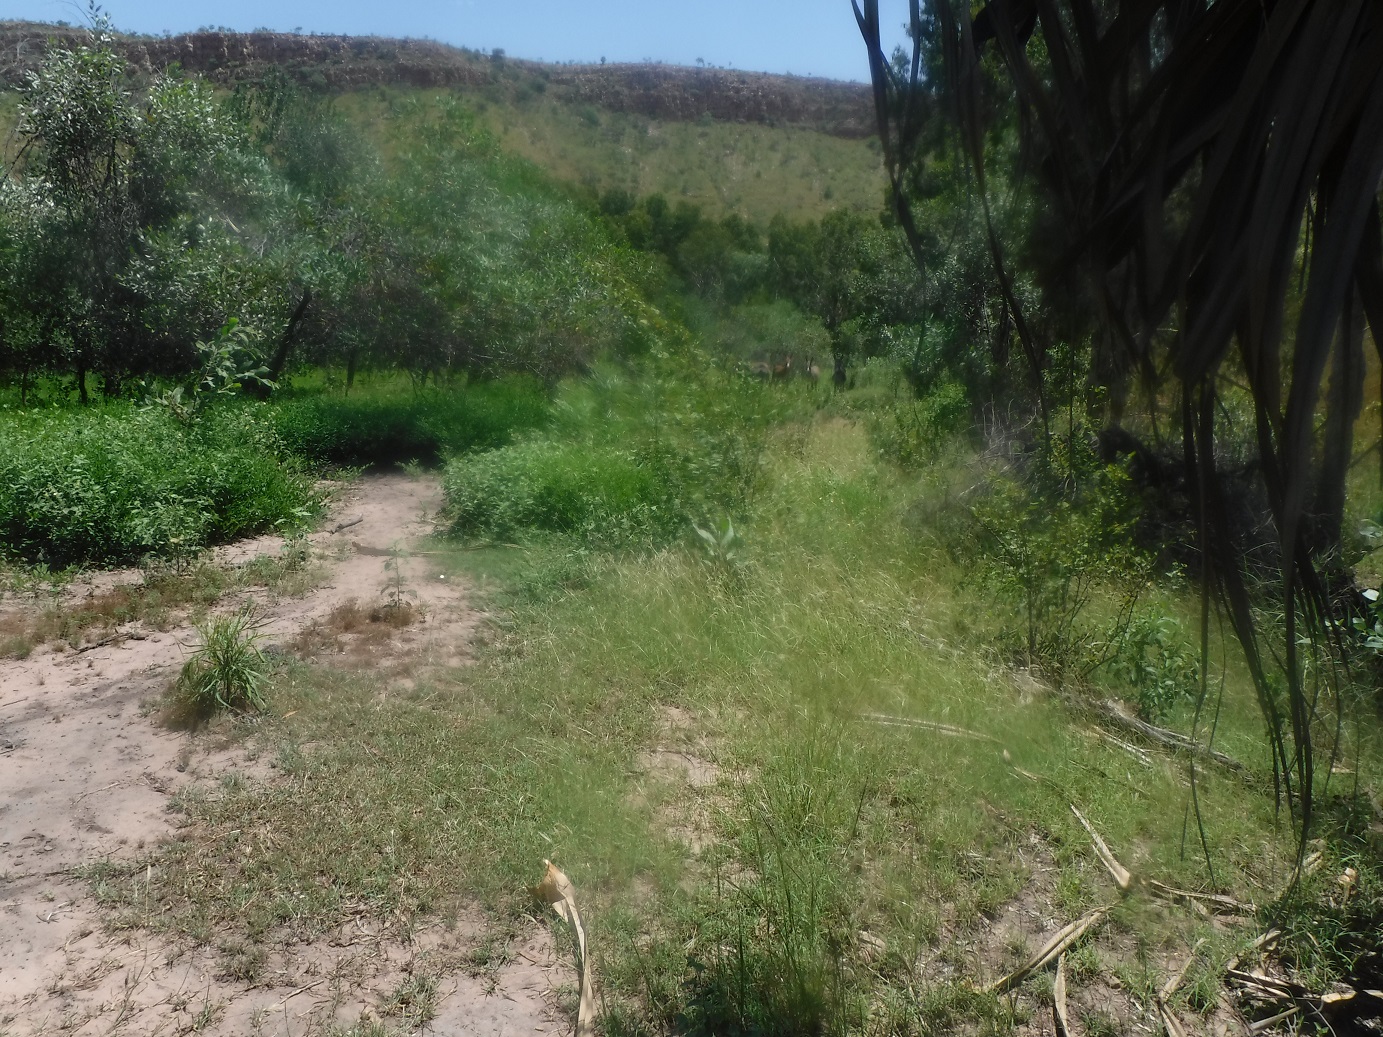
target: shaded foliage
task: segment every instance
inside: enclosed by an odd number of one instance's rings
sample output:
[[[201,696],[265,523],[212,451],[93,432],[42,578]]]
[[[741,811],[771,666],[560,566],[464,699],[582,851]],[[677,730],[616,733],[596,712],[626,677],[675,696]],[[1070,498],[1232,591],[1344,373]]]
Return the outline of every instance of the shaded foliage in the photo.
[[[1313,745],[1321,690],[1308,675],[1310,642],[1334,636],[1329,589],[1319,561],[1337,558],[1345,471],[1360,394],[1362,320],[1383,322],[1383,248],[1376,197],[1383,157],[1383,12],[1368,2],[1320,3],[1304,0],[1095,4],[1092,0],[993,0],[972,19],[945,0],[910,6],[911,56],[893,64],[881,51],[877,0],[855,9],[867,45],[894,207],[920,263],[925,260],[908,182],[925,154],[932,110],[950,113],[973,174],[995,278],[1038,385],[1057,338],[1043,334],[1030,313],[1061,314],[1067,338],[1089,338],[1096,352],[1091,376],[1110,389],[1116,419],[1125,392],[1136,380],[1154,405],[1172,388],[1186,476],[1199,526],[1203,575],[1237,634],[1260,692],[1280,785],[1309,829],[1316,778]],[[1224,379],[1243,379],[1253,396],[1258,476],[1275,524],[1281,628],[1269,639],[1256,623],[1217,449]],[[991,205],[992,130],[996,120],[1015,119],[1041,202],[1039,245],[1017,254],[996,226]],[[1038,307],[1021,298],[1018,270],[1032,274],[1042,291]],[[1285,702],[1273,693],[1273,669],[1285,677]]]

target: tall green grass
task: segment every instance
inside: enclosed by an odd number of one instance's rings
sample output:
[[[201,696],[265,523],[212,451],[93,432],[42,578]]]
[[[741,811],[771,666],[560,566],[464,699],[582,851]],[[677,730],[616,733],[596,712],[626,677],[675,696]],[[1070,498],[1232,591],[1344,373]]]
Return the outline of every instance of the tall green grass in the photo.
[[[691,356],[656,360],[637,373],[617,368],[601,368],[589,378],[564,384],[552,409],[550,425],[542,433],[489,453],[457,458],[447,466],[444,484],[453,535],[508,540],[534,533],[569,534],[587,542],[604,545],[663,542],[691,529],[691,523],[743,512],[753,500],[763,475],[763,453],[769,429],[787,414],[802,411],[807,397],[791,388],[766,387],[718,367],[704,357]]]
[[[275,429],[288,450],[314,463],[357,466],[412,461],[435,461],[447,455],[503,447],[517,434],[544,425],[548,416],[548,397],[540,384],[528,378],[513,377],[446,390],[414,391],[405,386],[365,386],[350,394],[326,393],[290,398],[274,405],[270,412]]]
[[[980,989],[1049,931],[1099,903],[1117,906],[1088,953],[1118,966],[1135,931],[1179,957],[1203,935],[1227,952],[1236,937],[1190,911],[1164,907],[1137,889],[1122,897],[1102,870],[1069,806],[1079,805],[1130,869],[1188,889],[1211,884],[1203,861],[1184,844],[1191,802],[1184,763],[1152,749],[1146,763],[1074,719],[1063,699],[1014,681],[988,650],[1007,613],[965,589],[962,571],[914,526],[915,504],[930,485],[877,460],[863,428],[835,419],[781,426],[764,434],[754,491],[734,525],[745,541],[734,562],[711,567],[693,538],[642,551],[588,552],[584,543],[552,538],[535,547],[435,553],[438,567],[475,577],[508,564],[510,585],[530,581],[541,594],[515,595],[474,667],[379,702],[377,682],[292,668],[273,689],[285,719],[266,723],[289,780],[182,799],[193,822],[153,869],[169,923],[197,932],[242,925],[261,938],[290,925],[310,936],[363,902],[381,917],[402,917],[477,898],[511,919],[524,913],[544,856],[559,862],[578,885],[613,1034],[799,1034],[1007,1032],[1017,1014],[1039,1010],[1040,983],[1002,999]],[[1225,698],[1220,746],[1254,766],[1252,780],[1201,768],[1196,792],[1216,866],[1215,886],[1261,903],[1287,884],[1291,837],[1276,821],[1251,691],[1237,681]],[[605,385],[564,394],[552,432],[585,430],[586,439],[505,448],[506,457],[550,451],[559,470],[580,472],[578,450],[602,444],[596,414],[640,428],[642,391],[610,378]],[[249,846],[240,836],[249,824],[271,835]],[[682,772],[690,760],[710,774],[694,784]],[[568,561],[552,594],[554,555]]]
[[[316,503],[310,481],[286,462],[273,427],[251,408],[225,408],[212,411],[193,425],[184,425],[162,410],[109,404],[95,409],[18,412],[0,416],[0,540],[10,557],[57,566],[85,563],[129,563],[148,555],[179,555],[245,535],[303,524]]]

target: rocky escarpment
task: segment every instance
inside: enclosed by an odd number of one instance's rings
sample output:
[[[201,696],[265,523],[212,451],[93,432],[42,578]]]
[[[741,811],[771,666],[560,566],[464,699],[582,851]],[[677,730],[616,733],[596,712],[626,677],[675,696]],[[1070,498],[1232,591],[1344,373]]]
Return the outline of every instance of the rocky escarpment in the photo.
[[[317,89],[346,90],[377,84],[428,88],[447,87],[547,91],[564,100],[669,120],[710,119],[803,127],[843,137],[866,137],[874,131],[870,92],[864,85],[815,78],[659,65],[562,65],[507,59],[426,40],[255,32],[245,33],[206,31],[166,37],[119,35],[115,44],[134,66],[149,73],[177,65],[220,83],[253,82],[275,66],[303,84]],[[84,30],[74,27],[10,21],[0,23],[0,80],[18,86],[50,46],[73,46],[87,38]]]

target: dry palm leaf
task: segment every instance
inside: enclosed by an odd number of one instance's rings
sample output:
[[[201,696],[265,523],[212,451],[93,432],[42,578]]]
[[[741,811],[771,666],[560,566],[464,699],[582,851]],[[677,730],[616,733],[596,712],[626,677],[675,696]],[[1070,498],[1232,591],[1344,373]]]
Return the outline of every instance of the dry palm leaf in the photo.
[[[576,904],[574,887],[568,877],[549,860],[544,860],[547,872],[534,892],[574,929],[578,942],[580,981],[580,996],[576,1027],[576,1037],[591,1037],[594,1032],[595,1003],[585,928]]]
[[[1157,880],[1148,880],[1147,885],[1150,891],[1156,895],[1168,900],[1183,900],[1195,905],[1207,908],[1217,914],[1234,915],[1251,915],[1255,907],[1225,895],[1183,890],[1168,885]]]
[[[1200,939],[1194,946],[1179,970],[1167,982],[1155,996],[1155,1002],[1159,1017],[1166,1031],[1168,1037],[1186,1037],[1186,1032],[1179,1019],[1169,1005],[1170,1000],[1180,988],[1196,954],[1205,941]]]
[[[1070,1037],[1071,1032],[1067,1007],[1066,984],[1063,953],[1058,957],[1056,977],[1053,994],[1053,1005],[1054,1025],[1057,1037]]]
[[[1128,891],[1132,882],[1132,874],[1121,864],[1114,857],[1098,833],[1091,824],[1074,804],[1069,804],[1072,812],[1091,837],[1097,855],[1118,885],[1121,891]]]
[[[1004,993],[1020,983],[1029,976],[1055,961],[1087,932],[1101,923],[1108,914],[1108,907],[1095,909],[1059,930],[1024,966],[991,984],[985,989],[991,993]]]

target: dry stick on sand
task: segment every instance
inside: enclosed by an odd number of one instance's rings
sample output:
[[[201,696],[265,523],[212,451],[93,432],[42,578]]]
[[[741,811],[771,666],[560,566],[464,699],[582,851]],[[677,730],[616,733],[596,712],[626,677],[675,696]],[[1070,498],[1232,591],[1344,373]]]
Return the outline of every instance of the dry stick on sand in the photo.
[[[577,936],[580,974],[580,994],[575,1037],[592,1037],[594,1029],[595,1003],[585,928],[576,905],[574,888],[568,877],[549,860],[545,860],[546,872],[542,881],[535,891],[540,899],[549,904],[555,912],[572,926]]]
[[[363,515],[352,520],[338,524],[329,531],[330,535],[335,535],[347,529],[360,524],[365,520]]]
[[[985,990],[989,993],[1000,994],[1006,992],[1016,986],[1029,976],[1052,963],[1091,929],[1099,925],[1107,916],[1109,908],[1100,906],[1060,930],[1022,967],[988,986]]]

